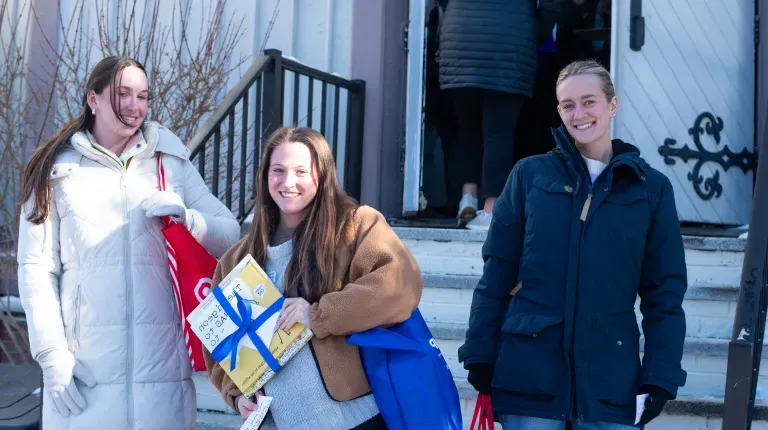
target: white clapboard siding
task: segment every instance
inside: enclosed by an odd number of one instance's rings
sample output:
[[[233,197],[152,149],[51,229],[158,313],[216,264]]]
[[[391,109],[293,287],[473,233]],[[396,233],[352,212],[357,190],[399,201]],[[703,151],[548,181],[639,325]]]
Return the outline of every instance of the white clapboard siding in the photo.
[[[234,55],[247,60],[232,75],[227,87],[231,88],[260,52],[261,48],[282,50],[283,54],[315,68],[349,78],[351,65],[353,0],[263,0],[252,2],[229,0],[222,16],[225,26],[242,24],[242,37]],[[161,24],[175,27],[177,40],[180,35],[178,20],[180,4],[186,4],[186,0],[137,0],[134,24],[140,27],[142,22],[149,22],[151,9],[159,1]],[[63,26],[70,43],[74,41],[74,32],[85,29],[87,33],[96,29],[98,20],[96,3],[85,1],[83,21],[80,29],[68,24],[77,7],[84,0],[60,0],[59,12],[66,21]],[[211,18],[218,0],[201,0],[193,3],[190,10],[187,40],[192,50],[205,35],[199,34]],[[133,0],[108,0],[97,5],[101,9],[107,7],[111,14],[116,14],[117,3],[133,6]],[[90,64],[99,61],[100,50],[94,45]],[[26,4],[18,0],[11,0],[11,12]],[[110,16],[109,25],[114,34],[114,17]],[[59,29],[60,40],[63,32]]]
[[[689,133],[699,115],[707,111],[724,122],[719,144],[707,133],[699,138],[706,151],[716,152],[728,146],[736,154],[745,148],[753,152],[754,103],[754,0],[644,0],[642,4],[642,15],[645,21],[645,41],[640,51],[630,50],[630,1],[613,3],[613,32],[612,73],[620,105],[614,124],[614,135],[638,146],[644,158],[655,168],[667,175],[674,188],[679,217],[683,221],[734,224],[747,224],[751,205],[753,172],[744,173],[737,166],[725,171],[719,164],[710,162],[704,164],[700,172],[705,180],[718,172],[723,190],[720,196],[705,201],[695,192],[693,184],[688,178],[697,160],[686,162],[675,156],[675,165],[667,165],[658,151],[668,137],[677,141],[675,148],[689,147],[695,149],[694,139]],[[709,124],[706,120],[700,126]]]

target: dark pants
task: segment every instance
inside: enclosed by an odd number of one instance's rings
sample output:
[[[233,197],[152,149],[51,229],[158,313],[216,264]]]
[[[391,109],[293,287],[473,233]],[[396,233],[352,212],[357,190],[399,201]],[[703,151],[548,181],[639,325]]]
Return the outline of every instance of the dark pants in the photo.
[[[557,111],[556,89],[555,84],[560,70],[569,63],[560,53],[540,52],[538,56],[537,78],[532,98],[526,100],[517,122],[524,125],[516,130],[515,162],[527,157],[546,153],[555,148],[555,143],[551,129],[559,127],[562,122]]]
[[[482,186],[482,194],[486,197],[499,197],[514,163],[514,145],[516,124],[525,96],[476,88],[461,88],[450,90],[458,123],[458,136],[456,144],[456,159],[460,161],[463,168],[454,170],[459,184],[474,183]]]

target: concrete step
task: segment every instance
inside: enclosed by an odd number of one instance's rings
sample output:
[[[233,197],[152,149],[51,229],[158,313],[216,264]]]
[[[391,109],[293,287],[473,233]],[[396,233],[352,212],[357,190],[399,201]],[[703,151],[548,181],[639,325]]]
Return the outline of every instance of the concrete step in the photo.
[[[242,424],[241,417],[232,413],[224,413],[216,411],[211,411],[198,409],[196,426],[195,427],[196,430],[239,430]]]
[[[683,306],[686,313],[687,335],[691,337],[730,339],[732,327],[735,315],[738,292],[738,286],[717,286],[693,284],[689,286]],[[464,275],[423,273],[425,286],[419,307],[426,321],[442,323],[464,323],[468,321],[474,288],[480,279],[480,275]],[[641,323],[640,303],[639,298],[635,306],[638,322]]]
[[[418,261],[425,280],[425,290],[420,307],[426,319],[437,322],[462,323],[468,320],[472,292],[482,273],[483,265],[481,251],[486,234],[478,231],[411,228],[394,228],[397,233]],[[735,314],[746,240],[741,239],[719,238],[684,237],[689,286],[684,305],[687,323],[687,335],[691,337],[729,339]],[[637,302],[638,320],[642,319]]]
[[[724,397],[728,347],[728,339],[686,338],[682,366],[688,373],[686,385],[678,390],[681,396],[701,398],[719,398]],[[458,360],[458,349],[464,342],[466,324],[428,323],[437,345],[440,349],[454,376],[458,379],[465,379],[467,373],[463,366]],[[764,345],[759,377],[757,399],[768,402],[768,345]],[[644,340],[641,336],[640,343],[641,356],[644,348]]]
[[[645,430],[705,430],[722,428],[722,420],[723,398],[709,397],[699,397],[681,396],[675,400],[668,403],[663,414],[647,426]],[[475,390],[465,381],[457,379],[456,381],[461,403],[464,429],[468,429],[472,418],[477,394]],[[755,409],[754,421],[752,429],[768,430],[768,406],[764,403],[757,403]],[[496,429],[502,429],[497,422]]]
[[[477,231],[404,228],[396,228],[395,231],[414,256],[424,274],[445,274],[471,276],[482,276],[483,263],[481,253],[486,233]],[[685,237],[685,243],[689,285],[716,287],[739,286],[744,254],[745,239]]]
[[[699,397],[681,396],[675,400],[668,403],[663,414],[645,428],[649,430],[666,430],[670,429],[685,430],[705,430],[722,428],[722,419],[723,399],[715,397]],[[202,408],[200,397],[200,381],[195,380],[198,387],[198,413],[196,430],[210,430],[239,429],[241,424],[240,417],[229,411],[210,410]],[[464,430],[468,429],[471,421],[477,394],[475,390],[463,379],[455,379],[461,403]],[[768,430],[768,406],[763,402],[757,402],[754,412],[754,420],[752,428],[756,430]],[[502,428],[497,422],[496,429]]]
[[[687,338],[684,349],[685,353],[682,364],[688,375],[686,385],[679,390],[679,397],[686,399],[695,399],[708,405],[720,402],[724,395],[726,365],[728,340]],[[464,393],[463,397],[467,397],[467,387],[464,383],[467,373],[458,359],[458,348],[462,345],[466,327],[458,324],[430,323],[429,325],[437,345],[443,354],[450,369]],[[231,412],[209,381],[206,372],[193,374],[193,380],[196,385],[198,408],[212,411]],[[768,358],[762,360],[757,390],[757,400],[759,404],[768,404]],[[764,346],[763,356],[767,357],[768,346]],[[641,338],[641,351],[643,348],[643,343]]]
[[[400,227],[392,228],[401,240],[430,240],[438,242],[484,242],[488,232],[457,229],[425,228]],[[726,237],[683,236],[684,244],[687,249],[719,251],[744,252],[746,244],[746,239],[742,239]]]

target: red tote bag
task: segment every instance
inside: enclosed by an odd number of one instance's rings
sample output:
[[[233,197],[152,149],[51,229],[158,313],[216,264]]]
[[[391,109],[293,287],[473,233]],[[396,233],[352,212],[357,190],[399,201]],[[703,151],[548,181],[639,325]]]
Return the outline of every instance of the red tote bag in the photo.
[[[494,430],[494,424],[491,397],[487,394],[478,393],[476,404],[472,420],[470,426],[470,430]]]
[[[218,261],[194,238],[185,225],[174,222],[170,217],[162,217],[163,227],[162,232],[166,240],[166,247],[173,289],[180,320],[182,324],[187,349],[193,370],[198,371],[206,371],[201,342],[191,329],[186,317],[199,305],[210,292],[212,288],[212,278]],[[159,190],[166,191],[165,176],[161,156],[158,156],[158,170]]]

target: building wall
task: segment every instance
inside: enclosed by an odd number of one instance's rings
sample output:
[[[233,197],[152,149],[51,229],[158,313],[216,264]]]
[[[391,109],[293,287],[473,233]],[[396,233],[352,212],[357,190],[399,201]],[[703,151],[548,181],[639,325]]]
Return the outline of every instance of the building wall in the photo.
[[[363,163],[362,202],[374,206],[388,217],[399,216],[402,210],[402,193],[403,177],[401,165],[402,146],[404,142],[406,78],[406,54],[403,41],[404,31],[408,22],[409,0],[366,0],[364,5],[357,2],[353,16],[352,76],[367,81]]]

